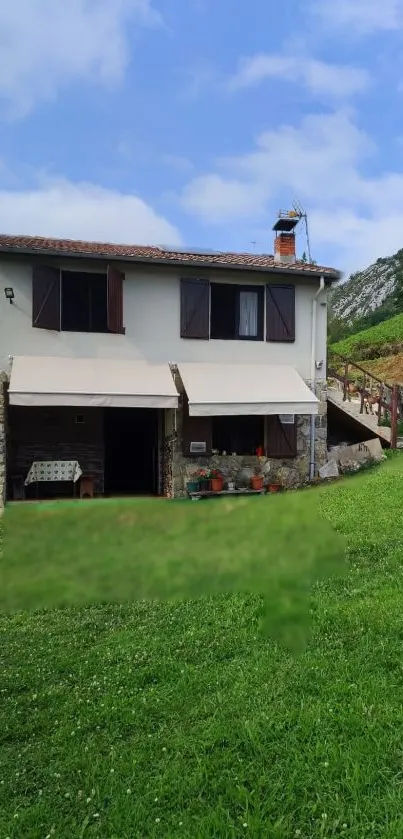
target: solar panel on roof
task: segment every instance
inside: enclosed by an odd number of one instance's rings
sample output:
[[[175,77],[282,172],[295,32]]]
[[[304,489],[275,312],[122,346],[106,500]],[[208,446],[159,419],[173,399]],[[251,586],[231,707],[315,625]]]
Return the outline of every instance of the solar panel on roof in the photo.
[[[159,245],[158,247],[167,252],[176,253],[190,254],[211,255],[216,255],[221,253],[220,251],[198,247],[175,246]]]

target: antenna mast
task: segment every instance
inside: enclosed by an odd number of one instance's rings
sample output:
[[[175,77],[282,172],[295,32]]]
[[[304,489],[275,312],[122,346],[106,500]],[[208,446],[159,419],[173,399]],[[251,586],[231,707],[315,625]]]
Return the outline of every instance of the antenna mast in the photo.
[[[293,208],[296,214],[299,218],[304,220],[307,246],[308,257],[308,261],[311,265],[312,262],[309,233],[308,218],[306,211],[305,211],[297,200],[294,200],[293,204]]]

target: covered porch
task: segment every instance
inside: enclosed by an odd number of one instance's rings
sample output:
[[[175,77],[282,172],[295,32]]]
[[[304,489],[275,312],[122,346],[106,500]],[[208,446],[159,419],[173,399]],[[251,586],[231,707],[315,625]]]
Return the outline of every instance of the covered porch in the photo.
[[[178,396],[168,365],[155,365],[140,361],[105,359],[16,357],[13,362],[9,389],[7,483],[9,499],[51,498],[88,495],[163,495],[165,491],[164,480],[164,434],[166,410],[178,408]]]
[[[286,486],[298,486],[309,479],[311,452],[311,418],[316,417],[315,441],[317,462],[322,465],[326,448],[326,404],[324,396],[318,398],[293,368],[287,365],[243,364],[220,364],[187,363],[177,365],[177,386],[181,394],[181,409],[179,413],[177,443],[173,453],[175,495],[185,494],[188,483],[203,469],[220,471],[228,485],[248,486],[253,475],[263,475],[266,483],[277,481]]]

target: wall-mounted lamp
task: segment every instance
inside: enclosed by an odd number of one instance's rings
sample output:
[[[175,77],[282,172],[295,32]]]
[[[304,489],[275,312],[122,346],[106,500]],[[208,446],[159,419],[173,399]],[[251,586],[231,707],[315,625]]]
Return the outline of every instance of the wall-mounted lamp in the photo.
[[[9,299],[10,304],[12,304],[15,296],[14,293],[14,291],[12,287],[8,287],[4,289],[5,296],[8,301]]]
[[[322,360],[318,361],[316,361],[315,364],[316,369],[318,370],[322,369],[324,361]]]

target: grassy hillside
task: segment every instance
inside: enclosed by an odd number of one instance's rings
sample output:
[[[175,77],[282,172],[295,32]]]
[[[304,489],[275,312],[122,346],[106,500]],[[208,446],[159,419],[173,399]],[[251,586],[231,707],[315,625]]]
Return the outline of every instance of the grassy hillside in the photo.
[[[379,468],[330,486],[229,506],[223,500],[197,505],[160,501],[17,506],[6,509],[6,549],[2,564],[16,602],[29,597],[34,586],[43,606],[59,592],[66,607],[0,614],[1,645],[0,760],[0,836],[6,839],[234,839],[247,836],[260,839],[397,839],[402,836],[402,617],[401,496],[403,457],[395,456]],[[258,630],[263,600],[256,594],[233,593],[178,602],[127,601],[137,576],[144,594],[146,557],[152,578],[160,573],[159,587],[165,587],[168,567],[187,578],[195,561],[204,558],[211,573],[221,576],[224,590],[232,589],[228,572],[254,560],[279,568],[277,523],[280,509],[288,510],[294,496],[301,500],[301,515],[289,514],[287,530],[291,555],[304,539],[305,515],[314,500],[317,527],[325,520],[347,541],[348,573],[315,586],[311,603],[314,634],[306,651],[295,657]]]
[[[380,379],[386,383],[397,383],[403,385],[403,353],[399,353],[389,357],[373,359],[374,360],[364,360],[365,368],[377,378]]]
[[[370,328],[356,333],[341,341],[330,345],[329,352],[335,351],[352,359],[358,362],[361,361],[391,357],[403,352],[403,314],[399,314]]]

